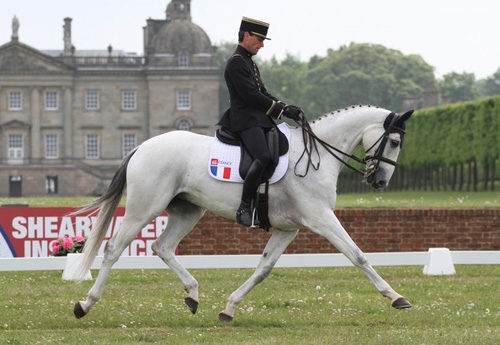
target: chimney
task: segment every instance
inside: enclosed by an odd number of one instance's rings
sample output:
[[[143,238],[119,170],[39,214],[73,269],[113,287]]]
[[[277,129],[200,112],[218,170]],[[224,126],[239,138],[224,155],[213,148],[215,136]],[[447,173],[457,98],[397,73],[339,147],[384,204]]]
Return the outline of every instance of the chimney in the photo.
[[[72,19],[68,17],[64,19],[64,27],[63,25],[64,30],[64,34],[63,38],[64,42],[64,55],[71,55],[72,53],[71,31],[71,23]]]

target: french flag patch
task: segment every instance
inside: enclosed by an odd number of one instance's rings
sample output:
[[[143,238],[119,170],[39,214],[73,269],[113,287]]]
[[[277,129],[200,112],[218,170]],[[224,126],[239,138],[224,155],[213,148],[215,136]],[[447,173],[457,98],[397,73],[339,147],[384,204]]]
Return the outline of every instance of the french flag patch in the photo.
[[[211,159],[210,168],[211,174],[216,177],[222,179],[229,180],[231,177],[231,168],[230,166],[226,166],[219,161],[219,159],[213,158]]]

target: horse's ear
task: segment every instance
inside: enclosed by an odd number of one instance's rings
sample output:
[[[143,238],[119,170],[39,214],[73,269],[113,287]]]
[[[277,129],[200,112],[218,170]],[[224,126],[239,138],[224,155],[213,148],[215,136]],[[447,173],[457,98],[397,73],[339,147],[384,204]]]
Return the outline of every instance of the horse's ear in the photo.
[[[399,120],[399,121],[404,122],[408,120],[411,116],[413,114],[414,110],[410,110],[408,111],[402,115],[401,116]]]

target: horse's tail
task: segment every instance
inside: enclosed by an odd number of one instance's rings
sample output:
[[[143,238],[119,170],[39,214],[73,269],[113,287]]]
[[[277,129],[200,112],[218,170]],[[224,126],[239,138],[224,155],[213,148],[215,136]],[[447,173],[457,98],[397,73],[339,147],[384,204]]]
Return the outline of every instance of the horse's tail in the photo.
[[[76,279],[79,283],[84,280],[87,272],[91,267],[98,253],[100,247],[105,237],[108,228],[113,218],[115,211],[119,204],[126,185],[126,174],[128,165],[131,158],[138,148],[136,148],[129,153],[127,157],[123,160],[115,174],[110,185],[104,195],[87,205],[73,213],[73,215],[82,213],[90,210],[99,208],[99,214],[90,234],[85,243],[83,251],[83,258],[77,272]]]

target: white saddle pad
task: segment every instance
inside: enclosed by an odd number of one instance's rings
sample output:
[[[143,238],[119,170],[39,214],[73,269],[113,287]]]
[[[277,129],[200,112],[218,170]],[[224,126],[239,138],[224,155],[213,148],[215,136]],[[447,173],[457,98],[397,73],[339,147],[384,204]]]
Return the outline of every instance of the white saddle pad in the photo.
[[[241,156],[240,147],[226,144],[222,142],[215,136],[214,136],[208,164],[209,175],[218,180],[232,182],[243,183],[243,179],[239,174],[239,165]],[[278,165],[269,181],[271,184],[280,180],[286,172],[288,168],[288,152],[282,156],[280,156]],[[290,129],[286,123],[282,123],[278,125],[280,130],[287,138],[290,142]]]

